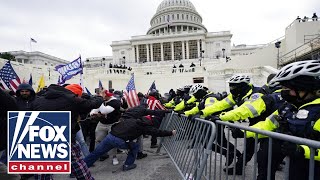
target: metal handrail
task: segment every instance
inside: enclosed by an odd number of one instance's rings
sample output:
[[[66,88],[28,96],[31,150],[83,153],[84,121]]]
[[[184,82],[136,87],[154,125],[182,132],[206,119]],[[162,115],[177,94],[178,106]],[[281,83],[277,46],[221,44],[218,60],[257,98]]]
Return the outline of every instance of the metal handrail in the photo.
[[[318,35],[318,36],[305,43],[302,45],[301,45],[285,54],[280,57],[280,59],[281,65],[282,65],[289,62],[289,61],[294,58],[289,58],[293,56],[296,58],[298,54],[299,57],[299,53],[310,48],[309,44],[317,40],[320,40],[320,35]],[[311,51],[308,51],[303,54],[305,54]],[[313,47],[311,47],[311,50],[313,50]],[[306,48],[303,48],[304,47]],[[287,60],[288,59],[290,60]]]

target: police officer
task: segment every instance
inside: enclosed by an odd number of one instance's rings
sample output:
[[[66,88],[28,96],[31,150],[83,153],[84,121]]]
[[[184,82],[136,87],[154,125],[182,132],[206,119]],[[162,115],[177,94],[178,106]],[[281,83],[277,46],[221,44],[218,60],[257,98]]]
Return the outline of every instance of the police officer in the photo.
[[[222,111],[226,111],[226,112],[232,109],[234,105],[240,106],[251,97],[252,94],[256,93],[261,89],[257,87],[255,87],[251,84],[250,83],[250,76],[238,74],[231,77],[228,82],[229,83],[230,93],[227,97],[222,100],[217,102],[212,105],[207,107],[199,112],[202,117],[207,118],[212,115],[217,115],[221,113]],[[234,148],[235,148],[233,144],[227,141],[227,140],[224,133],[222,133],[222,142],[221,139],[221,134],[222,128],[218,128],[217,138],[221,141],[217,143],[222,146],[222,150],[221,154],[225,156],[229,155],[228,161],[225,165],[229,165],[233,162],[234,156]],[[241,154],[240,151],[236,150],[236,156],[240,158]],[[218,120],[219,118],[214,117],[210,120]],[[229,152],[227,152],[227,148],[229,145]],[[220,151],[220,148],[218,148],[218,151]]]
[[[176,105],[180,103],[183,99],[184,93],[184,88],[178,88],[176,91],[176,96],[171,99],[168,103],[167,103],[163,105],[167,108],[175,108]]]
[[[181,112],[192,109],[196,104],[195,102],[198,100],[193,96],[190,96],[189,92],[191,87],[193,86],[191,85],[187,85],[185,86],[184,87],[184,94],[183,99],[180,103],[175,106],[174,111],[177,112]]]
[[[270,93],[272,89],[274,92],[270,94],[256,93],[250,96],[249,100],[245,102],[240,106],[230,111],[221,113],[219,119],[223,121],[239,121],[249,119],[249,126],[253,125],[260,121],[264,121],[266,117],[273,113],[279,107],[284,103],[284,101],[281,96],[280,87],[277,82],[263,86],[269,91],[261,91],[259,92]],[[254,153],[255,142],[254,138],[248,138],[246,141],[246,154],[242,153],[242,154],[238,159],[235,166],[236,170],[235,173],[237,175],[242,175],[243,161],[245,155],[245,164],[250,161]],[[235,138],[243,138],[243,132],[239,129],[232,129],[232,136]],[[233,174],[233,168],[228,168],[228,174]]]
[[[215,113],[223,111],[227,109],[229,109],[236,105],[240,106],[242,104],[247,100],[249,99],[251,95],[259,91],[260,89],[259,87],[255,87],[251,84],[250,83],[250,77],[246,75],[244,75],[238,74],[240,75],[236,75],[232,76],[228,82],[229,83],[230,93],[227,97],[217,103],[216,103],[201,111],[199,112],[205,117],[207,117]]]
[[[190,118],[191,119],[200,118],[199,111],[204,109],[204,108],[212,105],[216,102],[217,102],[219,97],[212,92],[208,92],[201,84],[196,84],[192,86],[189,93],[193,96],[199,101],[195,107],[190,110],[184,112],[184,114]]]
[[[308,60],[289,64],[282,68],[273,81],[278,82],[283,86],[283,90],[281,92],[281,96],[287,101],[282,106],[264,121],[259,122],[251,127],[264,130],[273,131],[310,139],[320,141],[320,60]],[[286,155],[290,157],[289,180],[308,179],[309,166],[310,150],[308,146],[303,145],[299,145],[292,143],[273,139],[271,179],[275,179],[275,174],[276,168]],[[267,178],[268,141],[264,141],[267,143],[260,143],[260,148],[258,154],[258,180],[263,180]],[[315,175],[314,179],[320,179],[320,151],[317,149],[315,156]],[[256,133],[248,132],[246,137],[254,137]],[[259,135],[260,138],[264,136]]]

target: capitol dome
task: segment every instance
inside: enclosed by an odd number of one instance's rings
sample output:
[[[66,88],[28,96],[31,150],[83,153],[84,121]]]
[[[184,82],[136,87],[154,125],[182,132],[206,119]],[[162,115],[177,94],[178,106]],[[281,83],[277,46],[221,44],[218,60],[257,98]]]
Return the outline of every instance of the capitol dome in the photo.
[[[172,33],[191,32],[201,30],[207,33],[207,30],[203,24],[202,26],[202,18],[196,10],[193,4],[188,0],[163,0],[157,9],[156,14],[152,18],[150,22],[151,27],[146,34],[152,34],[156,35]]]
[[[165,0],[158,6],[157,11],[158,12],[164,10],[166,8],[181,6],[182,7],[189,8],[194,11],[196,11],[196,10],[193,4],[188,0]]]

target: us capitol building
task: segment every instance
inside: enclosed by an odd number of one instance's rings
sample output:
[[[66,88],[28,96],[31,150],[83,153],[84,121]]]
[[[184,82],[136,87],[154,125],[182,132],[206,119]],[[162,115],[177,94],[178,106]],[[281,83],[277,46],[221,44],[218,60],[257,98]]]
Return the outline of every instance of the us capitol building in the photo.
[[[255,85],[263,85],[266,81],[266,77],[271,73],[276,72],[276,68],[293,61],[319,57],[320,39],[320,21],[314,21],[310,19],[305,22],[299,22],[295,20],[286,28],[284,36],[265,44],[257,45],[231,45],[232,35],[230,31],[208,32],[207,28],[202,24],[202,18],[192,3],[188,0],[164,0],[157,8],[155,15],[150,19],[150,26],[145,35],[133,36],[128,40],[116,41],[111,42],[112,56],[92,57],[84,59],[84,84],[92,92],[97,86],[100,79],[105,87],[123,90],[134,72],[137,91],[146,92],[154,80],[161,93],[167,92],[172,88],[177,88],[187,84],[201,83],[214,91],[223,91],[228,89],[227,79],[237,73],[247,74],[251,76]],[[12,51],[11,53],[16,56],[17,62],[12,62],[19,76],[28,77],[31,72],[35,81],[44,73],[46,80],[46,84],[57,82],[59,74],[53,70],[55,65],[66,61],[47,55],[47,59],[41,52]],[[78,75],[66,83],[80,83]],[[0,61],[1,66],[5,61]]]

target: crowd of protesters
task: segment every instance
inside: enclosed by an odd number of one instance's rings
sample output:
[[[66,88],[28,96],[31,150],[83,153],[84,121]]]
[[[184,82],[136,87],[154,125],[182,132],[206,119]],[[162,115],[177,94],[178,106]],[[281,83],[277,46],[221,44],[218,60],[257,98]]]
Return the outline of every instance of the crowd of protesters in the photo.
[[[230,92],[213,92],[201,84],[186,85],[175,90],[171,89],[164,97],[155,89],[150,89],[146,95],[140,92],[137,95],[140,102],[139,106],[129,108],[122,91],[106,90],[99,89],[93,97],[84,93],[80,85],[72,84],[62,86],[51,85],[37,95],[29,84],[21,84],[15,94],[0,90],[0,111],[1,115],[0,138],[0,151],[5,150],[7,145],[6,136],[7,111],[12,110],[28,111],[32,110],[39,111],[72,111],[71,127],[72,172],[70,176],[79,179],[94,179],[89,169],[98,160],[103,161],[112,155],[112,165],[119,164],[116,153],[124,149],[128,149],[128,156],[122,167],[123,172],[136,168],[135,160],[148,157],[143,150],[143,138],[151,135],[151,148],[158,148],[157,137],[171,136],[176,134],[176,130],[158,130],[165,114],[173,111],[177,114],[187,116],[189,121],[194,122],[198,117],[212,122],[221,121],[240,121],[249,120],[249,126],[266,131],[272,131],[319,141],[320,133],[320,60],[307,60],[286,65],[277,73],[269,76],[265,85],[261,87],[255,87],[251,82],[249,75],[237,74],[231,77],[228,81]],[[279,140],[273,140],[272,152],[268,152],[269,148],[269,139],[259,135],[258,168],[258,180],[267,180],[268,166],[268,155],[272,154],[271,179],[275,179],[275,174],[286,155],[291,158],[289,173],[290,179],[304,179],[308,177],[309,169],[310,147]],[[233,138],[246,138],[246,152],[241,152],[227,139],[223,128],[218,128],[217,139],[216,143],[223,148],[213,149],[227,158],[224,171],[228,174],[242,175],[242,170],[252,158],[255,151],[255,132],[244,132],[238,129],[231,129]],[[318,149],[315,154],[315,179],[320,179],[320,152]],[[34,175],[35,179],[52,179],[52,175]],[[0,171],[5,170],[6,157],[1,157]],[[229,167],[232,162],[236,162],[233,167]],[[89,138],[89,147],[85,140]],[[4,152],[2,156],[7,156]]]
[[[82,87],[77,84],[68,84],[61,86],[53,84],[36,93],[29,84],[20,84],[16,92],[14,92],[0,90],[1,103],[0,108],[1,117],[0,130],[0,152],[2,152],[0,166],[0,178],[27,179],[32,176],[36,179],[53,179],[52,174],[37,174],[33,175],[27,174],[16,175],[10,174],[6,174],[7,155],[6,151],[7,147],[7,111],[71,111],[71,172],[70,177],[86,180],[94,178],[89,169],[94,163],[97,160],[103,161],[108,158],[108,151],[112,157],[112,165],[118,165],[119,163],[116,154],[124,150],[128,150],[128,155],[126,160],[122,167],[123,172],[136,168],[135,160],[147,157],[147,154],[143,153],[142,137],[148,135],[152,135],[152,142],[156,142],[157,137],[171,136],[175,134],[175,130],[166,131],[158,129],[162,119],[166,113],[172,112],[164,108],[158,100],[154,98],[150,92],[146,98],[138,107],[129,108],[121,91],[107,90],[100,90],[93,96],[83,93]],[[148,104],[158,104],[150,108]],[[157,147],[157,144],[152,144],[152,148]],[[86,140],[89,139],[88,146]]]

